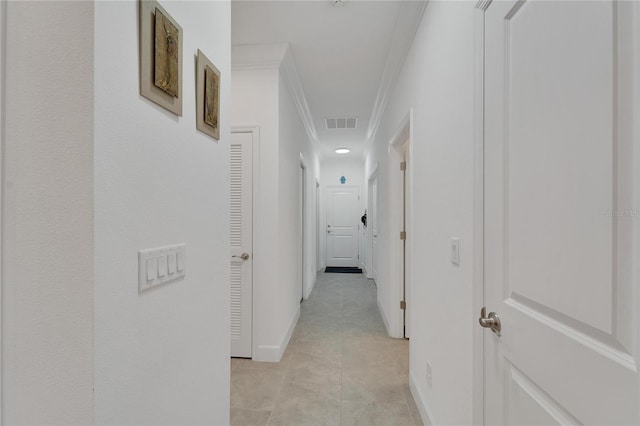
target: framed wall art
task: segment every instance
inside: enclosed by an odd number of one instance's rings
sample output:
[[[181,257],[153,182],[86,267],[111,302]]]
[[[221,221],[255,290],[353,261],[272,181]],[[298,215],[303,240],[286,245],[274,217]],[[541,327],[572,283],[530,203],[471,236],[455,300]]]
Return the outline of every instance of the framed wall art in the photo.
[[[219,127],[220,123],[220,72],[206,56],[198,49],[197,59],[196,92],[196,125],[197,129],[217,140],[219,140],[220,131]]]
[[[140,94],[150,100],[179,116],[182,116],[182,84],[183,31],[181,26],[154,0],[139,0],[140,56]]]

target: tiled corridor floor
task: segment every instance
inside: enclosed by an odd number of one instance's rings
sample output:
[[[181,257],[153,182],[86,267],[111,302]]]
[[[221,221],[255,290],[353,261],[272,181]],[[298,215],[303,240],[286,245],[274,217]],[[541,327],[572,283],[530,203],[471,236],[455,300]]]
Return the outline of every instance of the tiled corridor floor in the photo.
[[[408,341],[388,337],[376,303],[376,288],[372,281],[366,279],[360,274],[320,274],[310,298],[301,304],[301,316],[281,363],[261,363],[243,359],[231,359],[231,425],[422,425],[420,417],[408,385]]]

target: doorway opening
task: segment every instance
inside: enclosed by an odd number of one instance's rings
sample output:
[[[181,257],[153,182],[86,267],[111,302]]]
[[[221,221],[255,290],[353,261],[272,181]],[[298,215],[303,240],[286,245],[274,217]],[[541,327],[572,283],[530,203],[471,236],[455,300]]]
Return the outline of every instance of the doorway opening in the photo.
[[[229,266],[230,282],[230,323],[231,357],[252,358],[254,344],[253,316],[254,302],[253,297],[254,277],[258,277],[256,264],[253,260],[255,255],[254,240],[255,221],[258,216],[257,211],[258,204],[256,197],[257,162],[256,158],[258,146],[258,128],[234,128],[231,135],[230,152],[230,196],[229,200],[230,228],[230,261]]]
[[[306,238],[306,179],[306,166],[302,154],[300,154],[300,162],[299,197],[300,203],[299,207],[300,233],[300,247],[299,251],[300,255],[299,269],[300,277],[300,302],[303,302],[306,287],[305,283],[306,269],[306,252],[305,248]]]
[[[411,220],[412,216],[411,193],[412,184],[411,151],[411,136],[412,110],[410,110],[392,139],[389,148],[389,157],[391,168],[389,175],[390,197],[390,221],[393,231],[391,241],[392,256],[391,267],[392,275],[395,279],[396,285],[394,291],[398,301],[398,307],[396,325],[393,329],[394,337],[410,338],[411,282],[411,269],[410,265],[411,243]]]
[[[367,278],[373,279],[376,284],[377,274],[377,254],[378,232],[378,170],[376,168],[369,178],[368,181],[368,215],[367,219],[369,243],[368,245],[370,248],[368,255],[368,259]]]
[[[321,233],[320,226],[320,184],[317,178],[315,181],[315,210],[316,214],[315,219],[316,250],[316,272],[321,270],[321,248],[320,237]]]

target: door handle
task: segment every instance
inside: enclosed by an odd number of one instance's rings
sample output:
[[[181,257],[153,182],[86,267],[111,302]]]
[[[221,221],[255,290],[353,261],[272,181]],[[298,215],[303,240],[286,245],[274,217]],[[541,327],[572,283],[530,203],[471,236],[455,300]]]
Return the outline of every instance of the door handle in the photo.
[[[238,256],[239,255],[234,255],[231,257],[235,258],[239,258],[243,260],[244,261],[248,260],[250,256],[249,254],[245,252]]]
[[[486,307],[482,307],[479,320],[480,325],[485,328],[490,328],[496,335],[500,336],[501,326],[501,322],[499,316],[494,312],[489,313],[488,318],[486,315]]]

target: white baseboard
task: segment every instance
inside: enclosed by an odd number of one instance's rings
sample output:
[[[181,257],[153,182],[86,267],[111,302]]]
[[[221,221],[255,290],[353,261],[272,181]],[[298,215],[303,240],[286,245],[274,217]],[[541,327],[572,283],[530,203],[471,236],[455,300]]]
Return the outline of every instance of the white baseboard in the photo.
[[[426,406],[424,401],[425,401],[424,395],[421,393],[418,387],[414,376],[413,371],[410,371],[410,381],[409,383],[410,389],[417,407],[420,413],[423,422],[425,426],[433,426],[433,417]]]
[[[287,347],[300,316],[300,306],[298,306],[287,331],[281,340],[280,345],[259,345],[254,352],[252,359],[255,361],[266,362],[280,362],[281,359]]]

